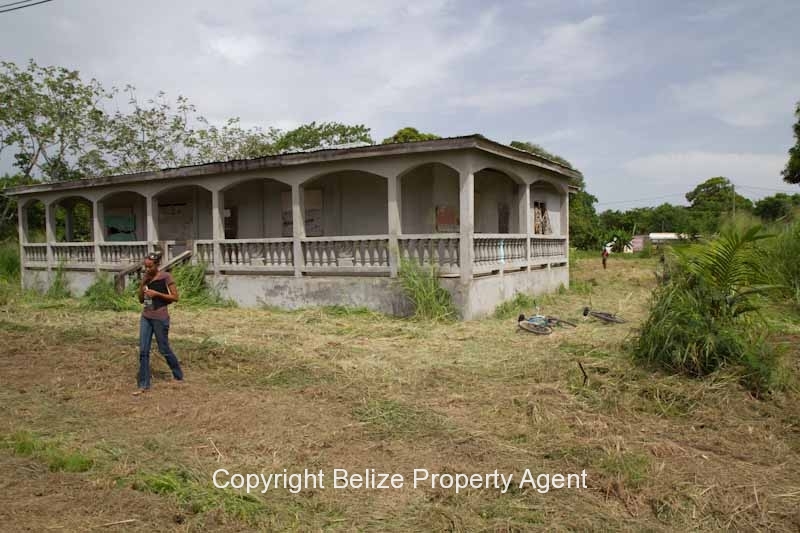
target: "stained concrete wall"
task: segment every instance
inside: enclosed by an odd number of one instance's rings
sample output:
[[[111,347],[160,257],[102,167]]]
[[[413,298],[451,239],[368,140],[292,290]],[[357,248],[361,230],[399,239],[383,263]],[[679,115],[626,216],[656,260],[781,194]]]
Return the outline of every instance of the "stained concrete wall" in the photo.
[[[208,281],[218,286],[223,296],[232,299],[244,307],[257,307],[267,305],[287,309],[334,305],[361,307],[397,316],[408,316],[414,309],[399,287],[397,281],[387,277],[319,277],[311,276],[299,278],[289,276],[221,275],[216,280],[209,276]],[[560,285],[569,286],[568,266],[476,278],[466,285],[456,278],[441,278],[441,285],[451,293],[455,305],[464,320],[478,319],[491,314],[500,303],[512,298],[519,292],[535,295],[556,291]],[[71,293],[75,296],[82,296],[85,291],[97,278],[94,272],[65,271],[65,276]],[[22,269],[23,286],[42,292],[46,291],[55,273],[45,271]]]
[[[46,292],[49,288],[55,276],[55,271],[22,269],[21,272],[23,287],[29,289],[39,292]],[[93,271],[64,271],[64,278],[71,294],[76,297],[80,297],[85,293],[86,289],[96,281],[98,275]]]
[[[549,217],[552,235],[558,236],[562,235],[561,230],[561,207],[563,200],[563,196],[556,191],[553,187],[545,184],[535,184],[531,186],[531,202],[530,206],[532,210],[535,202],[545,202]],[[531,218],[532,225],[534,217],[532,213]]]
[[[449,206],[459,216],[460,205],[459,192],[459,176],[456,171],[442,164],[431,164],[419,167],[402,176],[400,184],[401,188],[401,226],[403,234],[415,234],[436,233],[436,219],[435,210],[437,206]]]
[[[388,187],[386,179],[375,175],[362,172],[340,172],[329,174],[305,184],[305,190],[322,190],[322,236],[372,235],[388,233]],[[310,202],[306,202],[306,208],[310,208]]]
[[[283,235],[282,202],[282,193],[292,191],[290,186],[267,179],[258,179],[260,180],[249,181],[232,188],[224,192],[224,207],[228,209],[235,206],[237,219],[237,233],[236,238],[244,239],[251,238],[277,238],[290,235]]]
[[[202,187],[182,187],[164,192],[158,196],[158,240],[172,240],[181,241],[197,239],[212,239],[211,193]]]
[[[554,292],[558,289],[560,285],[569,286],[569,276],[568,265],[562,267],[544,268],[524,272],[506,273],[502,276],[490,276],[475,278],[468,287],[460,286],[456,280],[443,280],[442,284],[453,294],[455,303],[460,310],[463,318],[468,320],[481,318],[490,315],[500,303],[513,298],[518,293],[536,295]]]
[[[513,180],[504,174],[493,170],[483,170],[475,174],[475,233],[500,233],[499,224],[499,217],[500,205],[504,205],[508,211],[508,233],[526,233],[519,225],[519,210],[517,206],[518,186]]]

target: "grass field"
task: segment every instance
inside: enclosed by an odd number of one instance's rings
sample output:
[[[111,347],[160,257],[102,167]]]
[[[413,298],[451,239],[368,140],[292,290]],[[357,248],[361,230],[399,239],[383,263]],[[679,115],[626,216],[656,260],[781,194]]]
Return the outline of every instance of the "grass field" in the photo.
[[[288,312],[269,310],[173,308],[171,338],[188,379],[184,386],[170,386],[167,366],[159,355],[153,357],[154,389],[144,397],[132,397],[137,367],[137,314],[133,312],[90,312],[73,302],[11,297],[0,310],[0,527],[7,530],[204,531],[341,530],[408,531],[646,530],[653,531],[729,529],[791,531],[800,529],[800,395],[794,385],[765,399],[754,399],[726,372],[699,381],[647,371],[634,365],[625,351],[633,332],[645,317],[655,261],[636,259],[609,262],[609,270],[598,269],[598,258],[577,260],[572,290],[538,299],[541,311],[580,323],[544,337],[518,331],[513,308],[506,317],[451,324],[422,323],[340,308]],[[545,494],[530,489],[453,491],[445,489],[351,490],[271,491],[259,496],[214,488],[210,477],[217,468],[246,473],[323,470],[327,477],[334,468],[400,473],[410,480],[414,467],[438,473],[513,473],[517,479],[526,468],[538,473],[574,473],[586,470],[588,488],[552,490]],[[784,308],[766,312],[772,342],[782,344],[797,376],[800,333],[797,315]],[[606,325],[581,318],[583,305],[618,313],[630,321],[622,325]],[[584,386],[579,360],[589,376]]]

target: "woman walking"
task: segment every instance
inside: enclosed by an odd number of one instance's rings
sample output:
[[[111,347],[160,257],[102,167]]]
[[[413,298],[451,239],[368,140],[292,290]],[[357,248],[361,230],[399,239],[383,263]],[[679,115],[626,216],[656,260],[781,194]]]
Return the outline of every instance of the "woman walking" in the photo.
[[[155,334],[159,351],[165,358],[172,372],[175,382],[183,382],[183,374],[178,360],[171,348],[168,339],[170,320],[167,306],[179,299],[177,287],[170,273],[159,270],[161,253],[151,253],[144,259],[144,275],[138,290],[139,301],[144,305],[140,321],[140,362],[138,377],[138,390],[132,394],[137,396],[150,390],[150,374],[149,357],[152,339]]]

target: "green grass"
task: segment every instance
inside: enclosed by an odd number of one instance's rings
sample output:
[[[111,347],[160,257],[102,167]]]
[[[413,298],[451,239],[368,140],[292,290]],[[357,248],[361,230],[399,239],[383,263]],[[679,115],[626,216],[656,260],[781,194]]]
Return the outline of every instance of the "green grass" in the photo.
[[[381,399],[367,401],[353,409],[353,414],[356,419],[366,425],[372,433],[387,437],[416,437],[435,434],[445,429],[443,418],[429,410],[406,405],[394,400]]]
[[[174,279],[179,291],[180,301],[181,305],[192,307],[235,307],[235,302],[222,298],[219,288],[211,285],[207,280],[206,275],[206,265],[202,264],[183,264],[177,266],[171,270]]]
[[[49,440],[26,431],[18,431],[0,440],[2,447],[10,449],[15,455],[37,459],[47,464],[50,470],[54,472],[70,472],[75,473],[88,471],[94,466],[94,460],[80,452],[67,450],[62,447],[57,441]]]
[[[508,319],[516,317],[521,313],[528,315],[534,312],[537,306],[537,302],[535,298],[524,293],[518,292],[513,299],[504,302],[497,306],[494,313],[494,317],[500,319]]]
[[[96,310],[125,311],[135,311],[140,308],[131,290],[123,291],[122,295],[116,292],[113,279],[108,273],[104,273],[97,277],[94,283],[88,287],[81,300],[81,306],[86,309]]]
[[[413,261],[403,260],[398,273],[398,281],[404,293],[413,305],[414,309],[414,318],[422,320],[441,321],[448,321],[456,318],[457,314],[450,295],[440,284],[437,270],[432,267],[424,267]]]

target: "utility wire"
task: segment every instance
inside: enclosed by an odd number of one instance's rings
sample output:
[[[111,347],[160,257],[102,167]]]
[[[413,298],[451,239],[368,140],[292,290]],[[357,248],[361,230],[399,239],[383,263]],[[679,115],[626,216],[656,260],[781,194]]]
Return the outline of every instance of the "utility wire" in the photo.
[[[42,0],[32,3],[27,3],[26,5],[22,5],[15,7],[11,7],[8,9],[1,9],[7,7],[16,5],[25,2],[18,2],[6,4],[0,6],[0,13],[4,13],[17,10],[22,9],[49,2],[53,0]],[[29,0],[25,0],[26,2]]]

